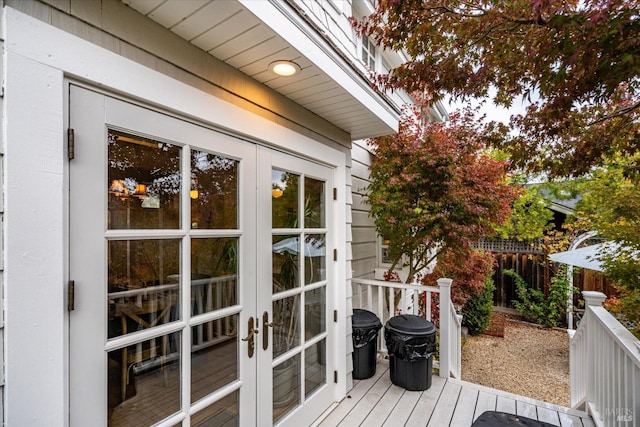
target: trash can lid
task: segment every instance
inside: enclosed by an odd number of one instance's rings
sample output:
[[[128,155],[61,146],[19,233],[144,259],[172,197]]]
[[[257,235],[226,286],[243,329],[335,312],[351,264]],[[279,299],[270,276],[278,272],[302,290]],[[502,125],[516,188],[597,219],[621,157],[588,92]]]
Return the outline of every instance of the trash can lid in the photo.
[[[359,309],[354,309],[352,319],[352,327],[357,328],[380,328],[382,325],[380,319],[373,313],[367,310]]]
[[[404,314],[402,315],[394,316],[386,323],[385,328],[396,332],[411,335],[426,335],[435,334],[436,330],[435,325],[431,322],[419,316],[408,314]]]

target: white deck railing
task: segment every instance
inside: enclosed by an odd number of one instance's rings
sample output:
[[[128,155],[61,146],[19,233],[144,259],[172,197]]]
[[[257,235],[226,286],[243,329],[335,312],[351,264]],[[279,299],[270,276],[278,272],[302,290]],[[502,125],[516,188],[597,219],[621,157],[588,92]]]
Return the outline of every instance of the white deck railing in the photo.
[[[369,310],[378,316],[384,325],[390,318],[398,314],[412,314],[420,316],[432,322],[431,307],[434,293],[439,295],[439,319],[440,331],[439,360],[434,360],[434,366],[439,368],[440,376],[460,378],[461,366],[461,316],[457,314],[451,300],[450,291],[452,280],[448,279],[438,279],[438,287],[366,279],[353,278],[352,282],[353,286],[353,308],[357,308]],[[378,351],[386,354],[387,350],[382,332],[378,339]],[[388,304],[391,300],[395,304]]]
[[[571,405],[575,408],[588,410],[597,426],[613,426],[636,427],[640,426],[640,349],[638,340],[602,306],[606,296],[601,292],[583,291],[586,310],[577,330],[572,335],[570,346],[571,392]]]

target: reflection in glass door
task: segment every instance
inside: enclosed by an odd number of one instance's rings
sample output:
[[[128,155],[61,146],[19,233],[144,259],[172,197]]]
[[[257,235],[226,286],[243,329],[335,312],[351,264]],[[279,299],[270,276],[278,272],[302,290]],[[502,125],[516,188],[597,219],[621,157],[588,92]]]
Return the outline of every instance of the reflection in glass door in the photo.
[[[326,268],[327,260],[327,208],[326,199],[327,189],[326,178],[321,179],[275,167],[271,172],[272,276],[272,334],[273,338],[272,361],[272,417],[275,424],[304,404],[320,389],[327,385],[327,330],[326,325],[327,289],[328,285]],[[290,159],[288,165],[296,165]]]
[[[181,341],[185,332],[190,334],[191,402],[196,402],[238,379],[237,314],[212,318],[210,314],[237,304],[237,237],[220,237],[215,229],[232,230],[237,228],[238,161],[220,156],[114,131],[108,133],[108,230],[121,230],[119,236],[108,240],[108,334],[111,349],[108,353],[108,426],[152,425],[181,410]],[[191,186],[188,193],[191,208],[189,226],[200,233],[188,239],[162,236],[162,230],[180,230],[183,179],[181,155],[190,153],[190,168],[184,173],[190,178]],[[232,393],[197,415],[211,425],[238,424],[238,393]],[[153,330],[181,319],[185,310],[190,310],[190,329],[157,335]],[[190,246],[190,281],[184,280],[181,252]],[[184,284],[190,285],[190,298],[186,304],[179,304]],[[155,237],[140,236],[138,230],[157,229]],[[139,338],[123,341],[119,346],[120,337],[135,333]]]
[[[247,316],[255,314],[254,296],[240,288],[247,285],[255,293],[255,275],[241,273],[242,264],[252,265],[256,245],[242,245],[243,239],[256,240],[252,227],[240,228],[248,220],[240,218],[240,206],[252,212],[255,199],[240,192],[241,177],[255,183],[254,166],[243,164],[255,161],[255,146],[197,126],[72,86],[70,121],[84,145],[70,166],[70,276],[77,282],[76,310],[70,314],[70,387],[71,425],[111,426],[182,425],[198,426],[254,424],[256,414],[242,408],[255,408],[255,358],[249,363],[246,342],[242,342]]]
[[[336,339],[333,325],[326,322],[333,307],[333,259],[329,263],[327,254],[333,251],[330,198],[333,169],[235,138],[87,90],[71,86],[70,123],[76,134],[76,155],[69,167],[70,204],[69,275],[76,284],[76,309],[69,314],[70,341],[70,426],[165,426],[302,425],[317,415],[334,401],[334,356],[328,353]]]

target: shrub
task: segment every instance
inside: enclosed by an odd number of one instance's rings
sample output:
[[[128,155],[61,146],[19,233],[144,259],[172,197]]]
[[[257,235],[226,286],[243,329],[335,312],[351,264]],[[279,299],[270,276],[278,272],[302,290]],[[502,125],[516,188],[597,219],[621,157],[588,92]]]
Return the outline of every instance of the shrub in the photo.
[[[477,335],[485,331],[491,323],[491,316],[493,309],[493,295],[495,288],[492,278],[487,278],[484,282],[483,288],[480,292],[473,294],[464,306],[462,310],[463,320],[463,325],[467,327],[470,335]]]
[[[558,326],[562,321],[567,309],[569,293],[578,293],[577,289],[573,287],[567,275],[567,267],[563,265],[558,270],[557,274],[552,278],[547,297],[542,291],[528,287],[525,281],[514,270],[505,270],[504,274],[514,278],[516,287],[516,294],[518,299],[513,301],[514,306],[519,313],[524,316],[526,320],[534,322],[546,327]]]
[[[471,296],[481,292],[485,283],[486,279],[492,275],[494,264],[494,259],[491,253],[477,250],[471,250],[461,255],[453,251],[445,251],[438,256],[437,263],[432,273],[426,274],[422,282],[427,285],[435,285],[437,279],[444,277],[452,279],[451,298],[454,305],[457,309],[463,307]]]

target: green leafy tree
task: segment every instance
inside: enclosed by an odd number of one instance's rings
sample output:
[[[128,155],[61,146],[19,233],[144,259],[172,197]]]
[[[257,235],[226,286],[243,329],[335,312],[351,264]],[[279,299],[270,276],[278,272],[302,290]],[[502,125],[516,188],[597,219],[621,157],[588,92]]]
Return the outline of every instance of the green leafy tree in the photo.
[[[503,238],[514,238],[521,241],[526,241],[541,238],[549,231],[552,226],[553,212],[547,207],[549,203],[541,191],[542,186],[527,186],[514,201],[512,209],[512,214],[507,222],[496,227],[497,234]]]
[[[371,139],[375,155],[370,170],[371,183],[368,188],[368,200],[378,233],[389,237],[388,247],[393,269],[405,257],[409,270],[409,281],[420,271],[429,265],[441,251],[446,250],[467,254],[470,243],[494,232],[494,227],[507,219],[517,190],[507,182],[507,162],[497,160],[485,154],[482,135],[483,127],[468,115],[453,115],[449,123],[423,122],[416,109],[404,116],[398,134]]]
[[[581,185],[583,192],[583,197],[576,209],[576,214],[581,220],[582,227],[586,229],[598,230],[601,236],[618,245],[614,251],[608,251],[599,255],[603,262],[608,277],[630,288],[640,289],[640,263],[638,259],[640,252],[640,177],[636,175],[630,176],[625,173],[629,164],[636,164],[640,159],[640,153],[633,156],[618,155],[611,158],[604,167],[594,171]]]
[[[640,295],[640,176],[627,174],[630,165],[637,164],[640,159],[640,154],[630,155],[617,154],[609,159],[605,166],[594,171],[581,185],[584,197],[577,206],[576,213],[580,220],[580,224],[584,229],[598,230],[600,236],[612,243],[614,250],[608,250],[598,254],[607,278],[614,281],[620,289],[619,308],[630,320],[640,320],[640,313],[638,299]]]
[[[638,152],[640,101],[640,5],[638,0],[571,0],[567,1],[547,0],[378,0],[375,12],[356,25],[357,30],[370,36],[383,48],[406,52],[411,60],[385,75],[378,76],[378,83],[387,88],[402,88],[411,92],[428,93],[437,101],[447,95],[464,100],[471,98],[484,99],[494,90],[493,103],[508,107],[516,100],[522,98],[533,102],[526,115],[512,118],[511,125],[516,132],[507,133],[507,127],[496,125],[493,141],[510,152],[515,166],[537,171],[543,170],[556,175],[578,175],[601,163],[606,156],[617,151]]]

